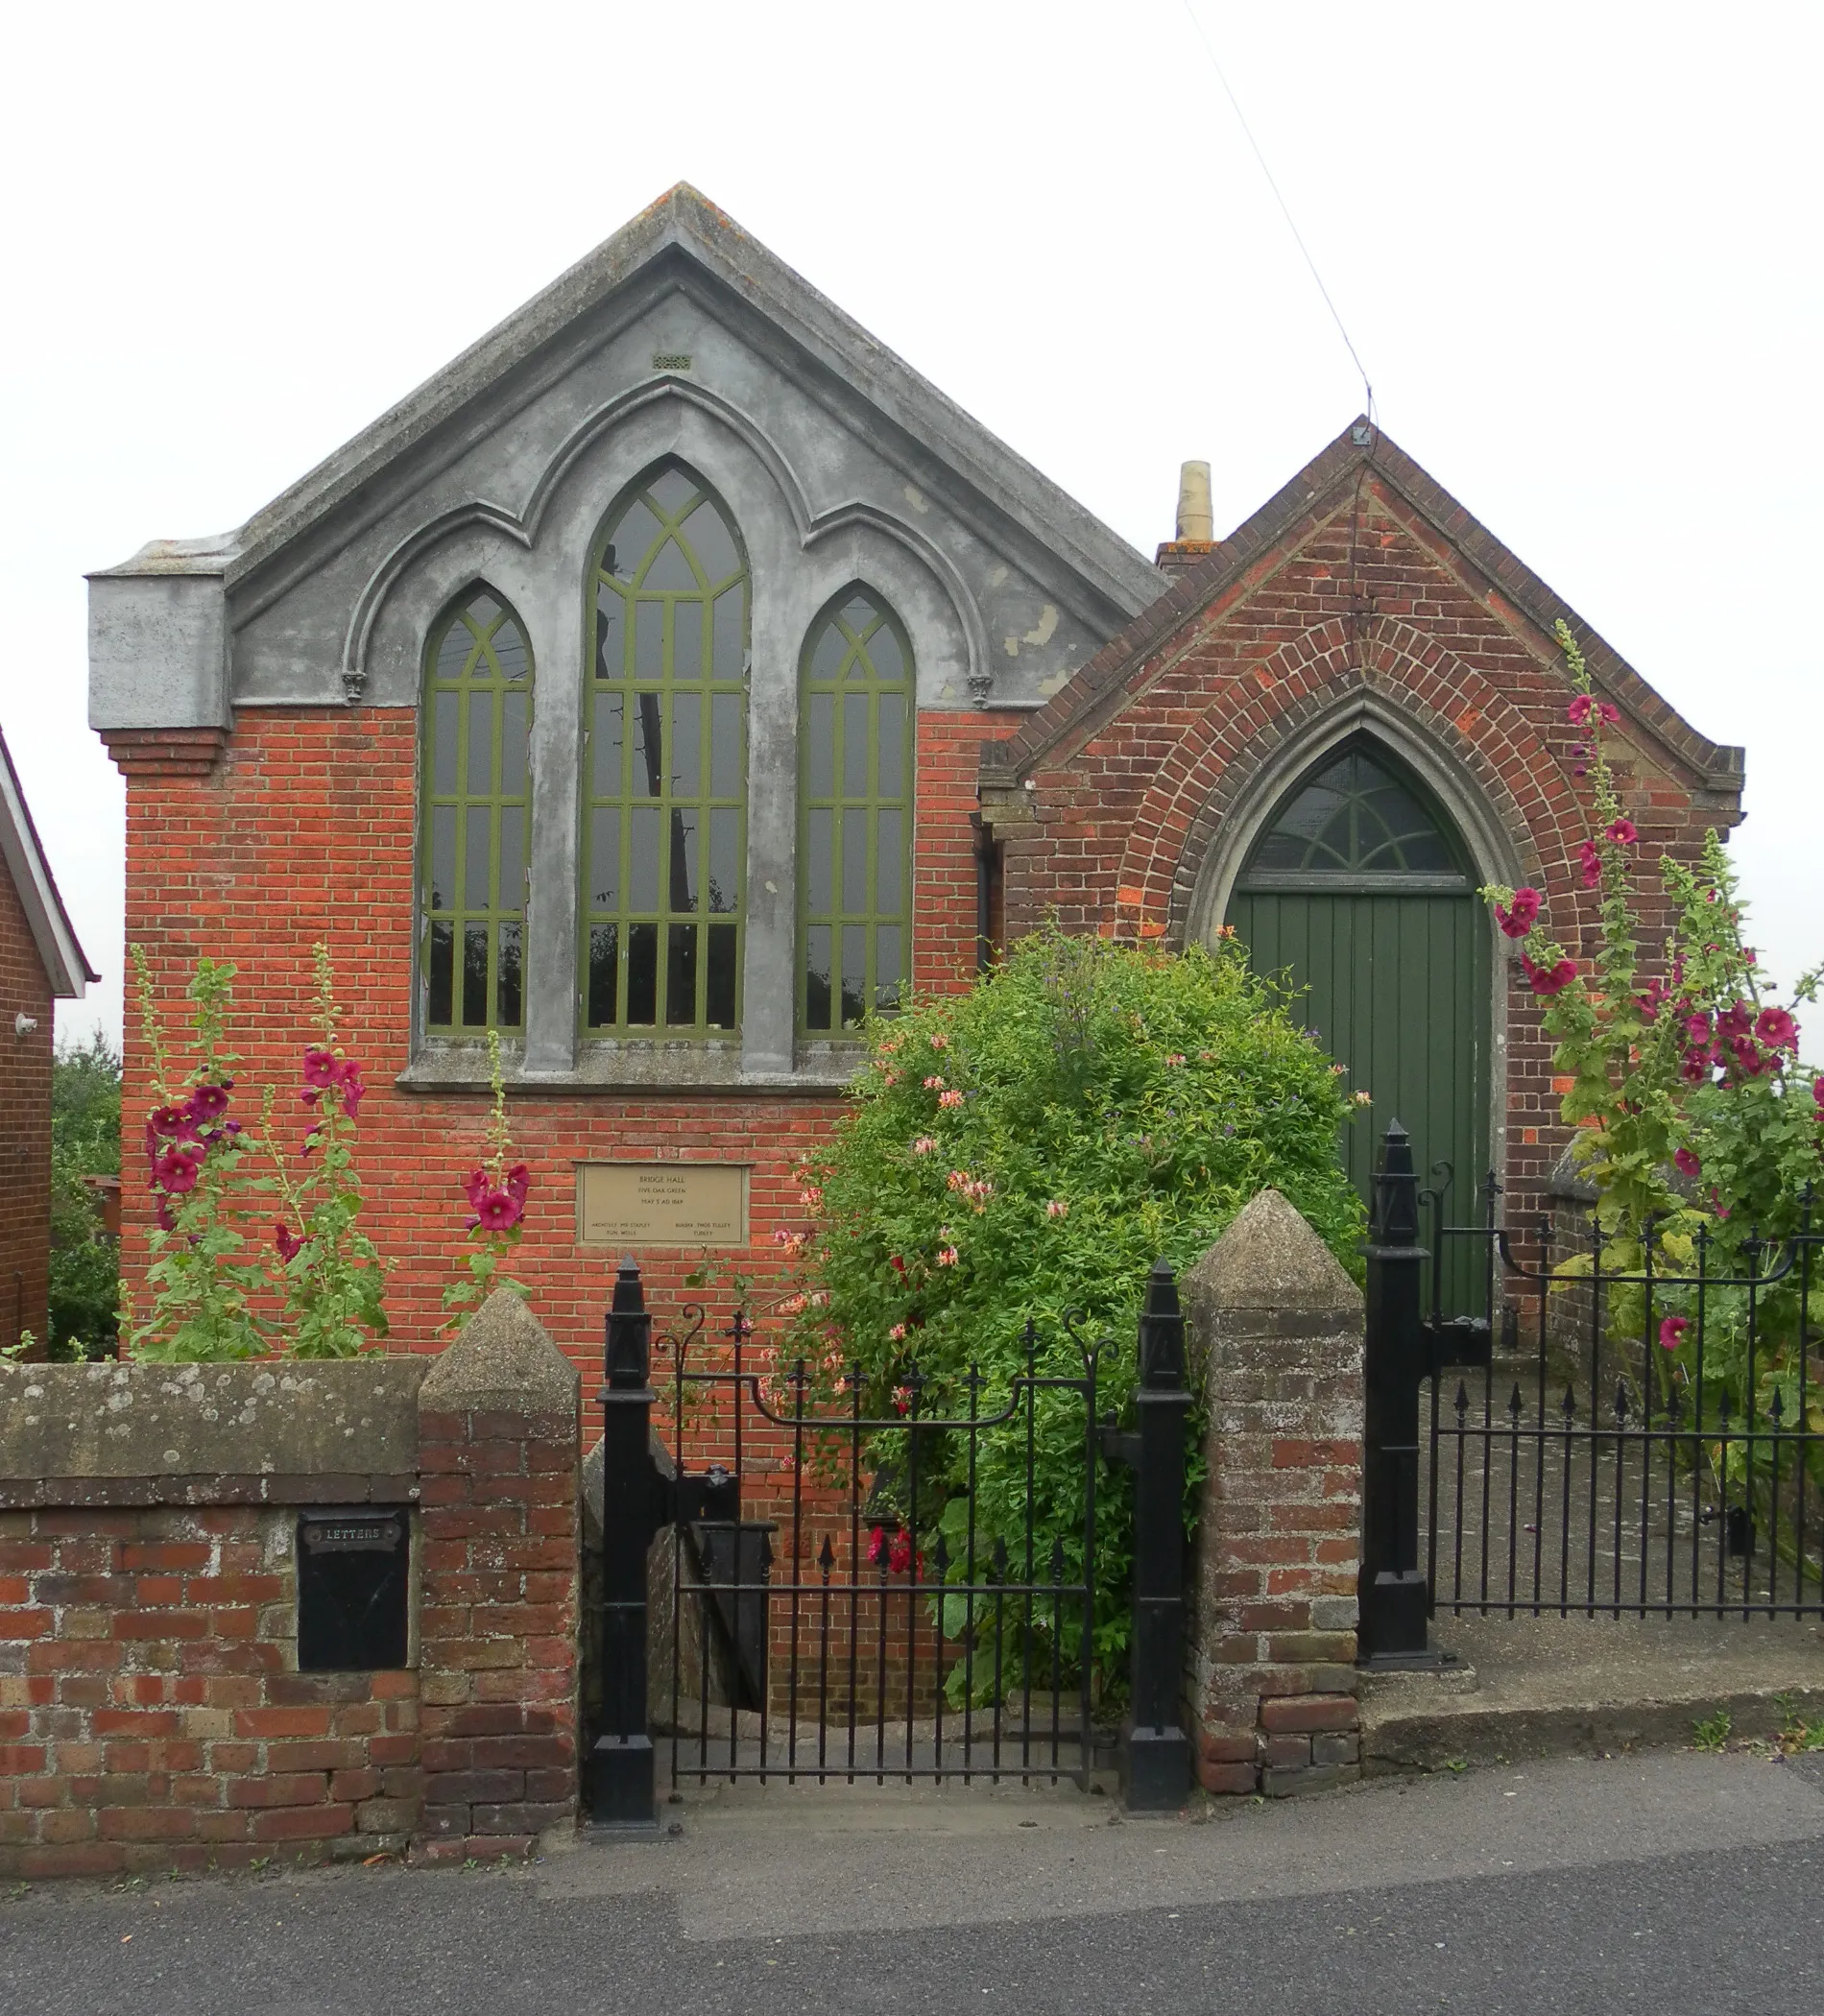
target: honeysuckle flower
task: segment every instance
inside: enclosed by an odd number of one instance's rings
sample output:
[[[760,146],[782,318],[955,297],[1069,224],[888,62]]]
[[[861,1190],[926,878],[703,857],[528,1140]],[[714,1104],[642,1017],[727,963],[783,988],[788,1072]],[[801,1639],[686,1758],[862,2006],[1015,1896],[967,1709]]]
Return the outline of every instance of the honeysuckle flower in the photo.
[[[154,1169],[154,1178],[158,1187],[176,1196],[195,1189],[203,1155],[199,1149],[174,1145],[159,1156]]]
[[[1517,939],[1526,936],[1538,920],[1543,905],[1540,892],[1535,888],[1528,886],[1515,890],[1510,907],[1497,905],[1495,912],[1498,924],[1504,935]]]
[[[940,1266],[954,1266],[958,1264],[960,1256],[957,1249],[953,1245],[941,1248],[936,1257],[936,1263]]]
[[[780,1314],[795,1315],[803,1311],[807,1305],[807,1298],[804,1293],[791,1295],[780,1304]]]
[[[950,1089],[940,1093],[938,1102],[940,1107],[948,1108],[960,1107],[964,1102],[964,1094],[960,1090]]]
[[[1659,1331],[1659,1344],[1666,1350],[1676,1350],[1690,1327],[1690,1319],[1672,1314],[1662,1321]]]
[[[1601,859],[1599,851],[1593,840],[1585,839],[1580,846],[1579,855],[1582,886],[1587,890],[1598,886],[1601,878]]]
[[[1169,1067],[1182,1067],[1186,1062],[1186,1056],[1182,1053],[1171,1053],[1165,1057],[1164,1062]]]
[[[934,1152],[940,1144],[936,1138],[925,1136],[916,1139],[912,1144],[912,1152],[919,1155],[924,1155]]]
[[[1045,1209],[1048,1218],[1061,1219],[1068,1216],[1069,1207],[1068,1201],[1054,1199],[1047,1202]]]
[[[1543,997],[1549,997],[1559,993],[1574,979],[1576,970],[1573,962],[1568,958],[1561,959],[1548,968],[1536,964],[1529,958],[1523,955],[1523,966],[1530,988],[1534,995]]]
[[[1796,1047],[1798,1028],[1790,1012],[1782,1007],[1772,1006],[1762,1011],[1755,1020],[1754,1035],[1768,1049],[1788,1049]]]
[[[1352,1095],[1353,1103],[1359,1107],[1365,1107],[1373,1104],[1371,1092],[1365,1090],[1357,1090]],[[1225,1131],[1232,1134],[1234,1130],[1232,1125]]]
[[[338,1074],[338,1060],[331,1051],[313,1046],[304,1051],[302,1072],[305,1085],[320,1090],[325,1090],[336,1083]]]
[[[1686,1146],[1682,1146],[1674,1153],[1674,1164],[1679,1172],[1689,1177],[1695,1177],[1701,1172],[1701,1163],[1699,1158],[1692,1150]]]
[[[911,1405],[911,1393],[908,1387],[902,1385],[896,1388],[893,1395],[893,1403],[896,1412],[902,1415],[909,1412]]]
[[[800,1201],[802,1207],[808,1210],[814,1210],[821,1204],[823,1196],[823,1188],[813,1186],[807,1186],[801,1188]]]
[[[939,1033],[932,1033],[928,1039],[930,1046],[933,1050],[941,1051],[948,1048],[949,1041],[947,1035]]]
[[[891,1327],[888,1333],[890,1341],[902,1341],[907,1334],[906,1327],[902,1322]]]
[[[281,1220],[274,1225],[274,1243],[282,1260],[289,1263],[302,1251],[305,1241],[294,1235]]]
[[[946,1086],[946,1080],[942,1075],[932,1074],[924,1077],[923,1081],[924,1089],[940,1091]]]
[[[1631,820],[1623,816],[1616,819],[1605,829],[1605,837],[1613,843],[1620,845],[1633,845],[1639,842],[1639,830]]]

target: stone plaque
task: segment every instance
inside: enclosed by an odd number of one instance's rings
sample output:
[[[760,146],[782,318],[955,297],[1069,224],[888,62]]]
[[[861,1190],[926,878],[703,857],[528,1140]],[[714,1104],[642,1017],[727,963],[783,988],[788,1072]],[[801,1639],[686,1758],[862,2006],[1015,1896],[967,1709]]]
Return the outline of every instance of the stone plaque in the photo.
[[[636,1250],[643,1247],[741,1247],[748,1243],[748,1166],[722,1164],[644,1162],[622,1164],[581,1164],[577,1165],[577,1242]]]

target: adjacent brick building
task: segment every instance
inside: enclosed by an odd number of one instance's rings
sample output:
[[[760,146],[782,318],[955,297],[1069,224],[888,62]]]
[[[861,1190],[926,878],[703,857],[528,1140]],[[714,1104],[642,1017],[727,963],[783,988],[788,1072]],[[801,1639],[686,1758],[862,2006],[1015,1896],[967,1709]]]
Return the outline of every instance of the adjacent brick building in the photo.
[[[55,999],[82,997],[86,983],[99,977],[88,966],[58,892],[5,742],[0,736],[0,1120],[5,1154],[0,1155],[0,1346],[13,1345],[26,1331],[41,1341],[47,1336],[51,1203],[51,1095]]]
[[[1552,622],[1566,616],[1622,718],[1614,752],[1625,800],[1648,841],[1686,851],[1740,816],[1740,753],[1710,745],[1386,438],[1361,420],[1225,541],[1191,513],[1155,564],[1128,547],[691,191],[680,187],[230,537],[157,543],[92,581],[90,716],[128,779],[127,924],[174,1007],[198,952],[236,962],[245,1081],[291,1087],[305,1031],[311,944],[327,938],[368,1082],[361,1147],[397,1343],[430,1349],[487,1112],[485,1030],[501,1036],[516,1139],[536,1178],[517,1271],[564,1349],[592,1355],[617,1253],[635,1246],[661,1311],[705,1245],[764,1278],[779,1231],[802,1223],[792,1159],[829,1129],[860,1053],[855,1017],[903,990],[966,986],[993,940],[1057,916],[1068,928],[1186,946],[1240,921],[1310,994],[1310,1017],[1384,1119],[1412,1125],[1423,1155],[1536,1184],[1563,1145],[1537,1016],[1474,892],[1480,882],[1535,880],[1578,930],[1591,921],[1571,867],[1589,822]],[[744,1170],[740,1210],[680,1186],[653,1218],[585,1211],[591,1165]],[[143,1266],[146,1206],[129,1188],[124,1266]],[[142,1105],[148,1063],[129,1030],[127,1113]]]

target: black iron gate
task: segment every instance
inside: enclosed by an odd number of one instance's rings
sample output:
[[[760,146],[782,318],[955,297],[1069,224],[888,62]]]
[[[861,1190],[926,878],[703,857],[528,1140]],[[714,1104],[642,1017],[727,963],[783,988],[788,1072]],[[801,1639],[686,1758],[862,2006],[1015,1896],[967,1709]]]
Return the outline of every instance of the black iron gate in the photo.
[[[1824,1617],[1824,1371],[1810,1310],[1820,1234],[1809,1193],[1795,1201],[1792,1234],[1775,1240],[1751,1236],[1723,1252],[1705,1228],[1675,1254],[1652,1227],[1625,1267],[1590,1208],[1570,1202],[1524,1232],[1502,1223],[1500,1185],[1491,1175],[1480,1188],[1476,1222],[1452,1223],[1452,1171],[1439,1164],[1422,1191],[1397,1127],[1383,1142],[1381,1192],[1408,1183],[1427,1211],[1427,1244],[1389,1250],[1394,1269],[1424,1280],[1409,1345],[1370,1319],[1370,1367],[1404,1366],[1410,1384],[1410,1465],[1404,1430],[1371,1440],[1369,1487],[1391,1504],[1410,1499],[1411,1546],[1397,1516],[1377,1569],[1422,1582],[1426,1615]],[[1376,1648],[1394,1660],[1423,1652],[1408,1620]],[[1444,1284],[1452,1278],[1478,1283],[1477,1307],[1449,1308]],[[1364,1638],[1372,1636],[1373,1573],[1364,1570]],[[1474,1263],[1450,1265],[1466,1248]]]
[[[1096,1604],[1098,1471],[1112,1461],[1136,1471],[1132,1705],[1121,1754],[1131,1805],[1177,1807],[1189,1789],[1189,1749],[1181,1729],[1187,1393],[1182,1321],[1170,1270],[1154,1268],[1140,1323],[1136,1428],[1123,1433],[1098,1411],[1098,1372],[1112,1344],[1089,1341],[1068,1316],[1054,1336],[1026,1325],[1023,1368],[996,1390],[977,1368],[942,1382],[910,1367],[884,1390],[854,1366],[777,1363],[739,1313],[719,1339],[707,1336],[700,1309],[684,1334],[659,1339],[660,1393],[652,1390],[652,1338],[636,1264],[621,1266],[606,1349],[601,1727],[591,1753],[592,1808],[598,1824],[649,1825],[659,1770],[676,1787],[719,1781],[1072,1781],[1087,1789],[1098,1765],[1091,1658]],[[672,1445],[655,1461],[654,1414]]]

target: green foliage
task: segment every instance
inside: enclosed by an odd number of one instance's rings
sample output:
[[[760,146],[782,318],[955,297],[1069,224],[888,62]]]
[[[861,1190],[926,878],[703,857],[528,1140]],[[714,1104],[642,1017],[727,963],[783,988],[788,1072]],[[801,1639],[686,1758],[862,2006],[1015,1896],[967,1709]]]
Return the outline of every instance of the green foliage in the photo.
[[[1026,1363],[1025,1324],[1036,1322],[1040,1375],[1081,1373],[1076,1338],[1110,1340],[1097,1364],[1096,1411],[1126,1410],[1136,1386],[1135,1327],[1147,1271],[1155,1258],[1188,1266],[1261,1188],[1281,1188],[1354,1272],[1363,1212],[1338,1160],[1338,1131],[1352,1109],[1337,1073],[1235,945],[1173,956],[1045,930],[1018,946],[1002,968],[963,996],[923,997],[905,1015],[871,1026],[876,1051],[827,1150],[803,1165],[806,1229],[781,1236],[804,1280],[780,1306],[789,1325],[770,1370],[776,1404],[796,1359],[804,1360],[808,1406],[830,1407],[853,1366],[870,1413],[967,1414],[972,1376],[980,1413],[999,1412]],[[924,1548],[945,1533],[953,1581],[968,1575],[972,1507],[976,1580],[998,1541],[1016,1573],[1025,1570],[1025,1433],[1021,1419],[985,1436],[972,1499],[963,1436],[919,1435],[920,1501],[907,1503],[905,1437],[884,1430],[869,1453],[876,1497],[895,1494]],[[1041,1579],[1058,1543],[1071,1577],[1082,1566],[1085,1417],[1078,1395],[1051,1389],[1038,1396],[1033,1517]],[[1099,1468],[1093,1664],[1103,1683],[1119,1682],[1127,1640],[1131,1500],[1126,1473]],[[1067,1667],[1080,1656],[1074,1619],[1060,1633]],[[946,1627],[961,1632],[964,1603],[948,1599]]]
[[[1725,1710],[1719,1710],[1711,1716],[1693,1721],[1693,1739],[1695,1747],[1700,1750],[1714,1753],[1722,1751],[1732,1733],[1733,1725],[1731,1715]]]
[[[100,1200],[82,1179],[96,1175],[118,1175],[120,1166],[121,1059],[98,1030],[85,1043],[60,1042],[53,1063],[51,1243],[48,1356],[54,1359],[108,1355],[116,1335],[119,1290],[117,1241],[105,1231]]]
[[[363,1200],[354,1156],[355,1118],[364,1092],[358,1067],[339,1044],[339,1017],[329,948],[320,941],[314,948],[318,1042],[304,1052],[301,1101],[317,1115],[298,1153],[302,1171],[296,1174],[268,1124],[264,1145],[276,1173],[254,1181],[251,1188],[277,1195],[282,1215],[274,1228],[282,1301],[279,1332],[292,1356],[307,1359],[353,1356],[370,1340],[386,1336],[383,1260],[358,1222]]]
[[[447,1332],[459,1331],[468,1317],[497,1286],[505,1286],[525,1299],[530,1292],[524,1284],[501,1272],[506,1257],[520,1241],[529,1185],[529,1171],[524,1162],[510,1162],[512,1150],[498,1033],[491,1028],[487,1033],[492,1104],[489,1125],[487,1157],[462,1182],[472,1213],[467,1225],[468,1244],[458,1263],[458,1278],[444,1289],[441,1306],[450,1313],[443,1328]]]
[[[142,947],[129,948],[137,978],[145,1039],[158,1105],[147,1122],[147,1153],[158,1197],[159,1220],[149,1236],[153,1258],[146,1273],[151,1305],[129,1333],[133,1356],[170,1362],[238,1360],[259,1355],[263,1341],[252,1301],[262,1282],[261,1268],[242,1258],[246,1243],[236,1207],[252,1143],[238,1123],[225,1119],[237,1054],[228,1047],[227,1029],[236,968],[201,956],[188,989],[196,1064],[176,1075],[157,1013],[150,967]]]

